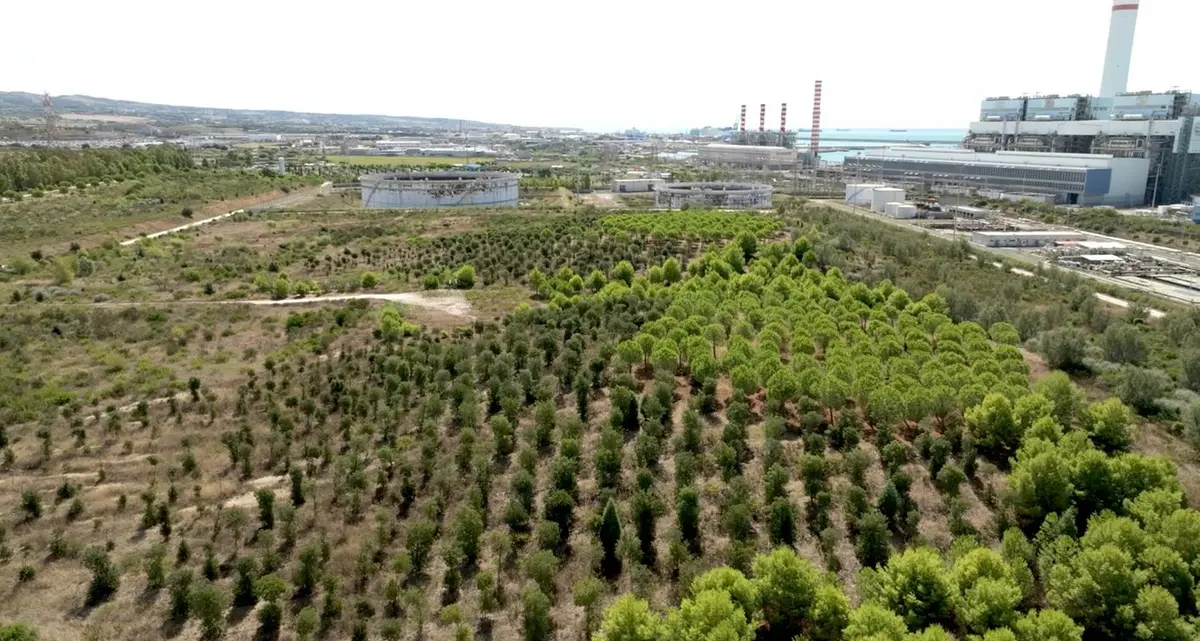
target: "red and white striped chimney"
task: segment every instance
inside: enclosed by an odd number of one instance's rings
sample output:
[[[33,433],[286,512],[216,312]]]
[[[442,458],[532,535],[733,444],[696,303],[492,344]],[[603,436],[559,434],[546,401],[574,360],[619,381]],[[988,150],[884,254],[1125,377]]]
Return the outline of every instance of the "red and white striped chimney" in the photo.
[[[743,104],[740,111],[740,119],[739,132],[746,132],[746,121],[747,105]]]
[[[765,132],[765,123],[766,107],[766,103],[760,103],[760,125],[759,132]]]
[[[787,103],[781,103],[780,128],[780,133],[785,135],[786,131],[787,104]]]
[[[814,89],[814,97],[812,127],[810,146],[810,152],[813,156],[814,163],[819,164],[818,156],[820,147],[820,132],[822,89],[822,81],[816,79]]]

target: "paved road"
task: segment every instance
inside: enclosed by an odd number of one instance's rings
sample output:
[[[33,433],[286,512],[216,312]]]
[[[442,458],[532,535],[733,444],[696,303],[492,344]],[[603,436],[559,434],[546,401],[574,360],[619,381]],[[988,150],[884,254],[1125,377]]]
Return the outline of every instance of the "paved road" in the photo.
[[[930,229],[916,226],[882,216],[870,211],[847,205],[841,202],[825,200],[817,202],[835,209],[912,231],[922,232],[929,236],[952,242],[957,239],[957,234],[953,237],[947,237]],[[1176,302],[1196,304],[1191,302],[1164,295],[1160,292],[1137,288],[1123,282],[1105,278],[1096,274],[1072,270],[1067,270],[1103,283],[1129,289],[1134,289]],[[1027,255],[1021,255],[976,245],[971,247],[1004,257],[1017,259],[1032,265],[1046,268],[1055,267],[1059,269],[1067,269],[1060,266],[1054,266]],[[1098,299],[1110,304],[1125,308],[1130,307],[1130,302],[1113,296],[1096,293]],[[1011,268],[1013,273],[1024,276],[1034,276],[1033,272],[1017,268]],[[1150,309],[1151,318],[1162,318],[1166,314],[1160,310]],[[1113,239],[1125,242],[1130,242],[1123,239]],[[993,263],[998,266],[1002,263]]]
[[[152,239],[161,237],[213,223],[246,211],[242,208],[231,212],[189,223],[165,230],[135,237],[120,242],[120,246],[131,246],[144,239]],[[294,193],[262,204],[247,208],[251,211],[261,211],[267,209],[279,207],[286,207],[311,198],[317,193],[328,193],[332,183],[326,181],[314,192],[306,190],[299,193]]]

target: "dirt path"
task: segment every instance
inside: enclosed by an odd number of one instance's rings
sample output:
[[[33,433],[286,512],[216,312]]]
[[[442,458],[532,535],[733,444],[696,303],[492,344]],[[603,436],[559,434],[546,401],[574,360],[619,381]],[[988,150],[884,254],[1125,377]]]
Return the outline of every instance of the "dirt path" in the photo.
[[[434,311],[458,318],[470,320],[476,319],[473,306],[460,291],[447,290],[428,292],[372,293],[365,292],[281,299],[194,300],[130,301],[115,301],[96,303],[77,303],[85,306],[118,308],[123,307],[153,307],[217,305],[290,306],[318,304],[356,300],[375,300],[391,302]],[[69,306],[73,303],[59,303],[59,305]]]
[[[338,301],[361,300],[379,300],[399,303],[432,310],[463,318],[474,318],[472,305],[460,291],[440,291],[435,292],[371,293],[336,294],[305,298],[293,298],[277,300],[258,300],[228,301],[262,306],[297,305]]]
[[[264,200],[260,197],[249,198],[244,200],[257,201],[247,206],[251,211],[255,211],[272,208],[293,206],[313,198],[319,193],[326,193],[333,183],[327,182],[319,187],[281,196],[276,195],[282,192],[273,192],[267,196],[275,196]],[[245,211],[245,209],[240,208],[219,215],[167,229],[147,234],[141,234],[120,242],[121,246],[130,246],[143,239],[152,239],[176,233],[219,221]]]

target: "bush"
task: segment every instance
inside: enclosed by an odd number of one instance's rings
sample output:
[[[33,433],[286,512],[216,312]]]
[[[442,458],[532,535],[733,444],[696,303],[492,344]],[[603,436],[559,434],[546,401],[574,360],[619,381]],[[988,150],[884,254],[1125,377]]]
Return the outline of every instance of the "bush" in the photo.
[[[120,586],[119,572],[112,562],[107,551],[102,548],[90,548],[86,554],[85,565],[93,575],[87,593],[86,602],[87,606],[95,606],[110,600]]]
[[[1052,368],[1068,371],[1086,371],[1084,360],[1087,352],[1088,336],[1085,331],[1074,327],[1061,327],[1044,332],[1040,341],[1041,352],[1046,356],[1048,365]]]
[[[541,591],[531,586],[522,593],[522,627],[525,641],[543,641],[549,637],[552,628],[550,616],[550,599]]]
[[[22,493],[22,497],[21,504],[26,516],[26,520],[36,520],[42,516],[42,507],[40,498],[36,492],[29,490]]]

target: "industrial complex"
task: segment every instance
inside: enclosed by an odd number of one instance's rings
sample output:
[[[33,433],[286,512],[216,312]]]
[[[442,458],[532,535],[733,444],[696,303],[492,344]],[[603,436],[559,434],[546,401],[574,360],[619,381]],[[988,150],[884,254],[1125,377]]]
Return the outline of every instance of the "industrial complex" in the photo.
[[[996,97],[982,101],[979,120],[971,123],[962,149],[903,146],[876,149],[845,160],[845,174],[886,182],[920,185],[934,189],[966,191],[1068,204],[1131,207],[1182,202],[1200,183],[1200,94],[1179,91],[1157,92],[1126,92],[1139,1],[1114,0],[1107,51],[1099,95]]]
[[[761,184],[727,183],[670,183],[660,186],[655,192],[656,206],[669,209],[678,209],[684,206],[726,209],[765,209],[771,206],[773,190],[770,186]]]
[[[479,206],[500,207],[512,207],[518,204],[519,175],[501,172],[464,172],[400,172],[365,175],[360,178],[362,203],[365,208],[388,209],[444,208]]]

